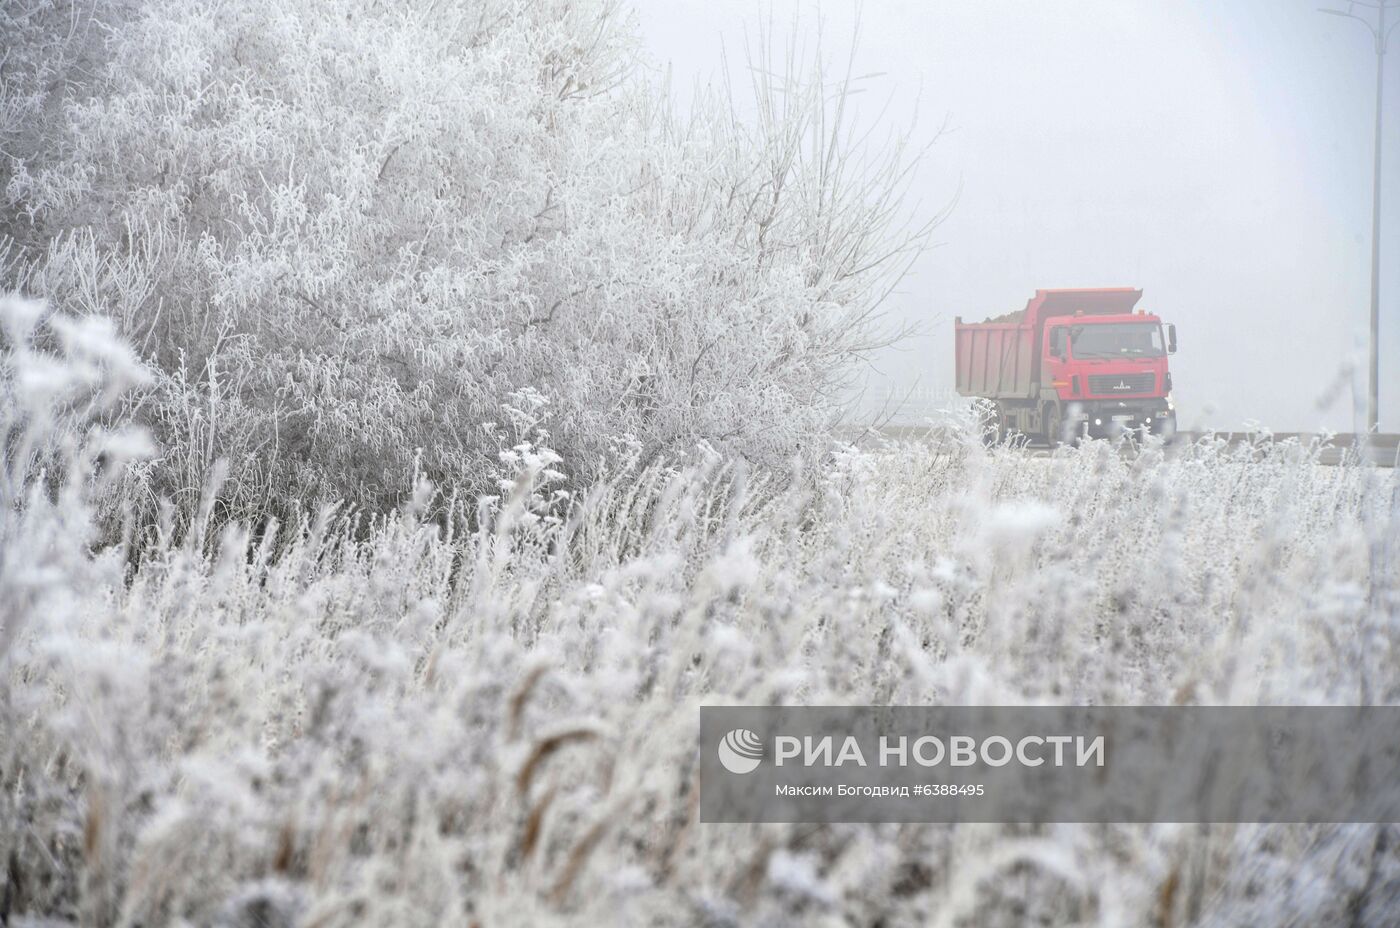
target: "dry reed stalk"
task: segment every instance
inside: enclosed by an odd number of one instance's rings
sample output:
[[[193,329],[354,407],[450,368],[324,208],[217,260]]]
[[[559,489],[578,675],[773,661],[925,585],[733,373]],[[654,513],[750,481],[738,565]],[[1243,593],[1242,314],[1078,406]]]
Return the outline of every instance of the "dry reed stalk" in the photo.
[[[516,789],[522,796],[527,793],[539,765],[563,747],[572,743],[580,743],[594,740],[599,736],[594,728],[580,727],[560,732],[538,740],[516,778]]]

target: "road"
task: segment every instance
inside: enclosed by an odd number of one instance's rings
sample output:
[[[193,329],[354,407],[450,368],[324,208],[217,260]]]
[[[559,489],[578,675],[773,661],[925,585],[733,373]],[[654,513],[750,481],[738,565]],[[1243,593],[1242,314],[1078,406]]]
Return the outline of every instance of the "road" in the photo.
[[[1350,451],[1356,448],[1362,460],[1384,467],[1396,467],[1400,462],[1400,434],[1393,433],[1373,435],[1358,448],[1355,433],[1339,433],[1332,436],[1319,455],[1319,462],[1328,465],[1339,465]],[[948,438],[947,432],[939,427],[886,425],[866,428],[850,426],[840,428],[837,433],[845,440],[859,443],[862,439],[878,437],[897,440],[923,440],[939,444]],[[1177,441],[1194,441],[1208,437],[1222,439],[1233,445],[1268,442],[1281,442],[1296,438],[1305,446],[1320,437],[1314,433],[1274,433],[1268,438],[1257,434],[1218,432],[1181,432]],[[1032,444],[1025,449],[1029,455],[1042,456],[1049,454],[1049,449],[1043,445]]]

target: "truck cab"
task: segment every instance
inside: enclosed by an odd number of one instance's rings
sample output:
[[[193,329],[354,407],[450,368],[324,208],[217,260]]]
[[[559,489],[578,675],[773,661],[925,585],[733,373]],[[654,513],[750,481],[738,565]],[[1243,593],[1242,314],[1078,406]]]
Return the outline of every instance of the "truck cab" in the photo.
[[[1144,427],[1156,432],[1174,431],[1175,417],[1168,355],[1175,351],[1175,326],[1163,323],[1158,316],[1141,311],[1129,314],[1055,316],[1044,320],[1042,371],[1061,409],[1061,418],[1074,434],[1104,435]]]

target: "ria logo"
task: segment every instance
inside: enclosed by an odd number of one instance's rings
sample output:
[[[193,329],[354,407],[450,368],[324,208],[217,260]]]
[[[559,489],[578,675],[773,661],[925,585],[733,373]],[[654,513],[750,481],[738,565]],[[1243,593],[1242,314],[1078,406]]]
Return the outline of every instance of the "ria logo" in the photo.
[[[734,729],[724,736],[718,747],[718,757],[723,767],[728,771],[735,774],[748,774],[759,766],[763,756],[763,747],[760,738],[752,731],[745,729]]]

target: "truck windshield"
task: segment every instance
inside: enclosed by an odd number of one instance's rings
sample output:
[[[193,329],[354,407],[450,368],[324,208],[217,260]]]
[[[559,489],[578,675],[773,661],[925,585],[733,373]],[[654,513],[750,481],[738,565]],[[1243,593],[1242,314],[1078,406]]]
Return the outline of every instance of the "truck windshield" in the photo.
[[[1160,326],[1156,323],[1103,323],[1082,325],[1071,327],[1070,338],[1074,357],[1081,358],[1137,356],[1155,357],[1165,354]]]

